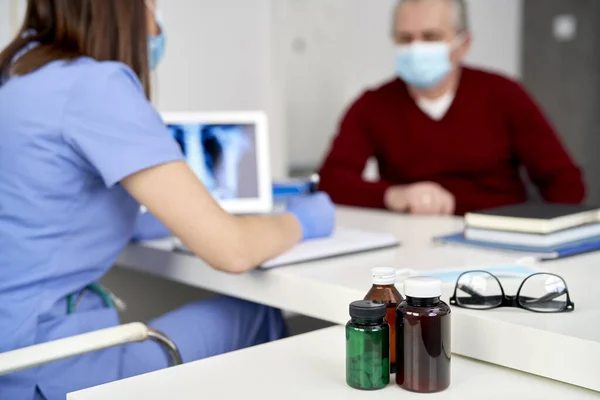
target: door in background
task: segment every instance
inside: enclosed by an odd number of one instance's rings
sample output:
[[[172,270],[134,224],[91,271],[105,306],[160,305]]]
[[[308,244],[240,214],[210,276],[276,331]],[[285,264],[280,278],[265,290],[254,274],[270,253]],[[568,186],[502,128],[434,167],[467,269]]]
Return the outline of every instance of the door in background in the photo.
[[[588,189],[588,203],[600,205],[600,13],[600,0],[527,0],[523,2],[524,11],[523,80],[525,85],[539,102],[559,132],[563,141],[584,171]]]

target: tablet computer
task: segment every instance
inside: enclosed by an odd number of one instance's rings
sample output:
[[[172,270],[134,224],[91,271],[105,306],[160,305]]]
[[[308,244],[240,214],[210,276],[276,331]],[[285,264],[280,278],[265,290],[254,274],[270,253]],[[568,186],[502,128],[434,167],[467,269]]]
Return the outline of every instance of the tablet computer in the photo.
[[[178,143],[190,167],[224,209],[232,214],[261,214],[271,212],[273,205],[272,185],[270,165],[267,118],[264,112],[172,112],[162,113],[163,119],[173,137]]]

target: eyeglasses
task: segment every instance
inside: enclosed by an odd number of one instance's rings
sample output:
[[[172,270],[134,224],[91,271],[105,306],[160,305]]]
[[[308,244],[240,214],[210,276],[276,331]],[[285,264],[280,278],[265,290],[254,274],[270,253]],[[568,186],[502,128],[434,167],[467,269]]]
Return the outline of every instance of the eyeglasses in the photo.
[[[515,296],[507,296],[499,279],[491,273],[484,271],[470,271],[460,275],[457,281],[454,294],[450,300],[450,304],[463,308],[479,310],[487,310],[504,307],[520,308],[539,313],[553,313],[570,312],[574,310],[574,304],[571,300],[566,283],[560,276],[548,273],[540,273],[529,276],[522,282]]]

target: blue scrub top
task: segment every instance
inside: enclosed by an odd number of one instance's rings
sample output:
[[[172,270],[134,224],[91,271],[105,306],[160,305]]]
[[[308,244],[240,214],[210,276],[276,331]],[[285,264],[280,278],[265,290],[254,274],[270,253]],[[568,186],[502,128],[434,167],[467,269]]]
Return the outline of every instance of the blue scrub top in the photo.
[[[0,353],[42,342],[116,325],[119,321],[116,312],[93,300],[86,301],[75,314],[67,315],[65,297],[96,281],[108,271],[132,236],[139,205],[119,184],[122,179],[141,170],[164,163],[183,159],[183,155],[158,114],[146,98],[141,83],[133,71],[122,63],[97,61],[87,58],[81,58],[74,61],[55,61],[32,73],[10,79],[0,87]],[[31,399],[36,386],[49,398],[67,391],[111,381],[119,377],[119,350],[108,350],[91,355],[0,378],[0,399]]]

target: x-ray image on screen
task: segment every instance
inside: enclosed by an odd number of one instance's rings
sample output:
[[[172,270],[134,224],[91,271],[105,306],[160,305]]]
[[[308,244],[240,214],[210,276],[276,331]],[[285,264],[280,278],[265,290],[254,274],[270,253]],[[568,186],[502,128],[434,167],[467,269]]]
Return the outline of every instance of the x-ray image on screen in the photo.
[[[172,124],[168,126],[173,136],[180,146],[189,166],[217,200],[223,200],[243,198],[258,198],[258,171],[255,142],[255,127],[251,125],[209,125],[197,124]]]

